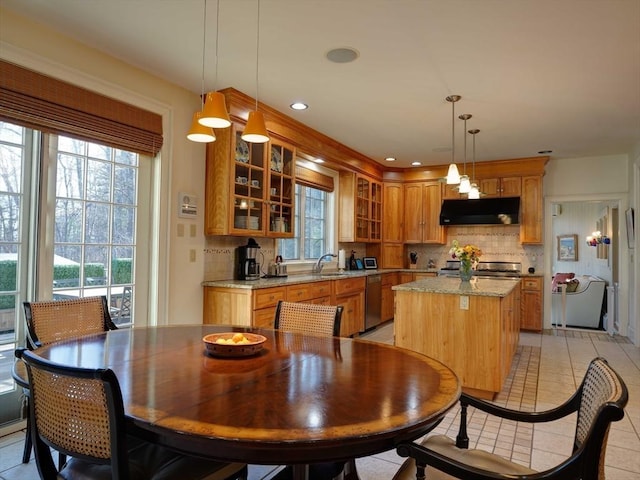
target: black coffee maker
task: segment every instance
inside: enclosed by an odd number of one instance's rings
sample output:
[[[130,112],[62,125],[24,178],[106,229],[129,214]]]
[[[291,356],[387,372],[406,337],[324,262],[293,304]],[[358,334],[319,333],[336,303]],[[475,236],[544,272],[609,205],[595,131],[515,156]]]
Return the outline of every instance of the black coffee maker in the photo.
[[[239,280],[256,280],[260,278],[260,266],[257,261],[257,255],[260,247],[253,238],[249,238],[247,244],[247,245],[237,247],[236,252],[236,257],[237,273],[236,278]]]

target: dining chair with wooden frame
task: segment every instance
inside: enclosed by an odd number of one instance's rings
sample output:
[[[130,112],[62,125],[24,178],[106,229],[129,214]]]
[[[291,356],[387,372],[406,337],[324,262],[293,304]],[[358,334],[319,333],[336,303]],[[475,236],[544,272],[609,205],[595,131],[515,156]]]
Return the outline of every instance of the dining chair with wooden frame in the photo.
[[[338,306],[293,302],[289,302],[280,300],[277,305],[276,310],[274,324],[275,329],[280,329],[286,331],[327,336],[339,336],[343,306]]]
[[[274,323],[275,329],[286,331],[324,336],[339,336],[343,307],[327,305],[296,302],[289,302],[280,300],[277,304]],[[358,480],[355,460],[351,459],[345,462],[331,462],[309,465],[309,480],[328,480],[341,478]],[[289,467],[274,478],[277,480],[285,480],[291,476],[291,471]]]
[[[216,462],[181,454],[133,436],[126,423],[122,394],[118,380],[114,372],[107,368],[84,368],[64,366],[39,357],[36,352],[24,349],[18,353],[27,366],[31,397],[30,408],[32,420],[31,429],[38,471],[41,478],[46,480],[80,478],[91,478],[95,480],[144,480],[176,478],[187,480],[247,480],[247,464]],[[52,448],[70,457],[60,469],[55,467],[51,454]]]
[[[58,300],[27,302],[23,303],[27,329],[27,347],[32,350],[53,342],[73,338],[92,333],[97,333],[118,328],[111,322],[106,296],[91,297]],[[30,434],[29,389],[26,367],[22,360],[16,359],[13,366],[12,375],[17,385],[24,389],[23,415],[27,417],[27,427],[22,462],[28,463],[31,455],[32,441]],[[60,461],[64,461],[63,456]]]
[[[460,398],[461,414],[459,431],[455,441],[443,435],[429,436],[419,444],[414,442],[400,444],[397,448],[398,455],[408,458],[392,480],[438,480],[455,478],[465,480],[505,479],[514,480],[522,479],[571,480],[604,480],[605,451],[611,423],[624,418],[624,408],[628,400],[628,391],[624,382],[604,358],[596,358],[591,361],[581,384],[575,393],[563,404],[550,410],[537,412],[526,412],[509,409],[475,398],[463,393]],[[538,423],[559,420],[577,412],[572,454],[554,467],[539,472],[486,451],[478,449],[468,449],[469,441],[467,434],[467,410],[469,406],[497,417],[517,422]]]

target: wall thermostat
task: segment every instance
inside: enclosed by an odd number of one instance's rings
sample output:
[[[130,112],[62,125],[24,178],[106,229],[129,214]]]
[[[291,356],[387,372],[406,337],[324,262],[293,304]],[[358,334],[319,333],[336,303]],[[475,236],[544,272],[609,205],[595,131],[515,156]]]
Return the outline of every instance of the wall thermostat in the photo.
[[[195,195],[183,192],[178,193],[178,216],[186,218],[197,218],[197,198]]]

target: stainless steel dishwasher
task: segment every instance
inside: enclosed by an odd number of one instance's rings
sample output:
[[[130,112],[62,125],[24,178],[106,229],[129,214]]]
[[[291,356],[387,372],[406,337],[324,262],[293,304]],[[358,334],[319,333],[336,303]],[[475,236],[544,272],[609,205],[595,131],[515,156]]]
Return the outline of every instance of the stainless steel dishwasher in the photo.
[[[376,326],[381,323],[382,292],[381,275],[379,274],[367,275],[365,299],[366,306],[365,311],[365,331]]]

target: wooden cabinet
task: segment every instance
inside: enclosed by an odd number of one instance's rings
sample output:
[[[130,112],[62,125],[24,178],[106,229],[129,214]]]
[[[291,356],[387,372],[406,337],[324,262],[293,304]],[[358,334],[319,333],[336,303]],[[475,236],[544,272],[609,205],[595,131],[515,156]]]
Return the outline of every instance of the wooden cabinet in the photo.
[[[366,277],[356,277],[337,280],[318,281],[292,285],[255,289],[219,287],[204,287],[203,324],[228,324],[258,327],[273,328],[277,303],[281,300],[329,305],[343,305],[343,312],[341,326],[341,336],[350,336],[358,333],[364,329],[364,314]]]
[[[520,329],[525,330],[542,331],[542,314],[543,292],[543,277],[523,277],[521,281],[521,296],[520,303],[521,307],[520,316]]]
[[[519,340],[518,316],[516,309],[520,287],[516,286],[506,297],[475,295],[467,295],[468,309],[460,309],[461,295],[457,294],[404,290],[396,290],[396,308],[394,322],[395,345],[429,356],[449,366],[461,381],[463,391],[491,400],[496,392],[500,392],[507,377]]]
[[[398,284],[399,284],[409,283],[415,280],[415,273],[411,272],[401,272],[397,275],[399,275],[399,279]]]
[[[403,226],[404,212],[404,195],[402,183],[383,183],[383,196],[384,200],[383,204],[382,241],[380,252],[380,268],[403,268],[405,263],[403,242],[404,242]]]
[[[543,205],[542,176],[534,175],[522,177],[522,181],[521,204],[520,209],[521,213],[520,226],[520,242],[523,244],[543,244]]]
[[[217,141],[206,146],[205,211],[205,234],[210,235],[223,235],[293,237],[294,201],[293,189],[295,178],[295,148],[275,140],[267,144],[248,143],[241,139],[242,126],[234,123],[230,128],[216,130]]]
[[[392,289],[393,286],[398,284],[399,280],[398,273],[388,273],[382,274],[381,282],[382,286],[381,294],[382,298],[381,315],[381,319],[383,322],[394,319],[394,293]]]
[[[252,325],[258,327],[273,328],[274,324],[275,312],[278,301],[286,299],[286,289],[283,287],[272,287],[274,288],[260,289],[255,291],[252,296],[253,298],[253,320]]]
[[[295,302],[318,303],[330,303],[332,291],[331,286],[331,281],[325,281],[321,282],[316,282],[287,286],[287,292],[286,297],[287,301]]]
[[[479,182],[479,188],[485,198],[494,197],[519,197],[521,194],[521,177],[517,176],[512,177],[498,178],[491,178],[481,179]]]
[[[341,172],[339,179],[339,242],[380,242],[382,238],[382,211],[383,201],[382,184],[362,175],[351,172]]]
[[[404,240],[403,231],[404,208],[403,195],[403,185],[400,183],[383,183],[383,190],[384,201],[383,208],[383,232],[382,241],[385,243],[397,243],[402,244]]]
[[[350,336],[358,333],[364,330],[364,320],[366,277],[356,277],[354,278],[342,279],[334,281],[334,304],[343,306],[340,335],[343,336]]]
[[[442,199],[457,199],[466,198],[466,194],[460,194],[458,190],[459,184],[452,185],[444,183],[442,186]]]
[[[440,244],[444,243],[444,229],[439,223],[439,218],[442,199],[441,184],[437,181],[405,184],[404,189],[404,241],[411,244],[418,243]]]
[[[295,179],[295,148],[283,142],[272,140],[269,145],[268,185],[270,189],[266,192],[268,217],[266,226],[267,236],[290,238],[294,237],[293,221],[294,217]]]

